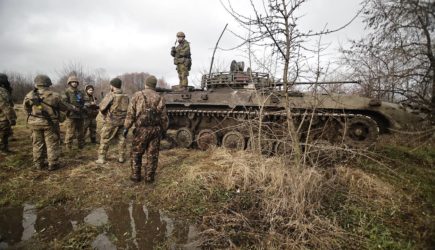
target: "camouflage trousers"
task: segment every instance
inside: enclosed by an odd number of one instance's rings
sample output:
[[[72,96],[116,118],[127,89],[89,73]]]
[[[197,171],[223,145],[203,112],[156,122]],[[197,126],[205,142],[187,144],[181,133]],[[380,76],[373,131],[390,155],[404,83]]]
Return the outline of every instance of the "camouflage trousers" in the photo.
[[[0,121],[0,152],[1,150],[5,151],[8,150],[8,142],[9,138],[12,134],[12,129],[10,125],[9,121]]]
[[[67,147],[67,148],[71,148],[73,140],[74,139],[76,138],[78,142],[78,146],[79,148],[83,148],[84,144],[84,119],[68,118],[67,118],[66,122],[66,126],[65,143]]]
[[[44,165],[45,157],[47,157],[48,162],[49,166],[52,166],[58,164],[58,160],[60,155],[60,138],[57,131],[51,127],[33,127],[32,130],[33,159],[33,162],[36,167],[41,167]]]
[[[96,140],[96,133],[97,125],[96,118],[88,118],[84,120],[84,136],[86,136],[88,131],[89,131],[89,135],[91,142],[95,142]]]
[[[124,158],[125,154],[125,149],[126,145],[125,143],[125,139],[122,133],[123,133],[123,126],[104,125],[101,131],[100,138],[100,146],[98,151],[99,157],[106,157],[108,151],[109,145],[112,140],[117,139],[118,141],[118,148],[119,158]]]
[[[179,79],[179,85],[182,87],[187,87],[188,85],[188,79],[189,71],[186,65],[184,64],[177,64],[177,71]]]
[[[161,127],[139,127],[134,130],[133,137],[131,154],[131,158],[132,178],[140,180],[141,172],[141,168],[143,165],[144,169],[145,179],[148,181],[153,181],[157,167],[158,163],[159,152],[161,131]],[[142,165],[142,156],[146,151],[146,163]]]

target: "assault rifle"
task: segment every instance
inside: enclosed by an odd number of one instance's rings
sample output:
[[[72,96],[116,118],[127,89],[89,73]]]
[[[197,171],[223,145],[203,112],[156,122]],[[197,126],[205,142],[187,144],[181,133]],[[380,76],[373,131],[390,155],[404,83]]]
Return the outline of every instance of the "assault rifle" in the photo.
[[[60,134],[59,127],[55,124],[51,118],[50,114],[43,108],[42,104],[44,104],[48,106],[53,109],[53,110],[59,117],[59,113],[57,109],[51,105],[45,102],[43,98],[39,95],[37,87],[36,89],[35,87],[33,91],[32,106],[37,106],[35,107],[39,110],[42,117],[32,114],[31,110],[28,114],[27,120],[28,120],[30,116],[39,117],[39,118],[43,118],[47,121],[49,125],[55,132],[59,137],[60,139]]]

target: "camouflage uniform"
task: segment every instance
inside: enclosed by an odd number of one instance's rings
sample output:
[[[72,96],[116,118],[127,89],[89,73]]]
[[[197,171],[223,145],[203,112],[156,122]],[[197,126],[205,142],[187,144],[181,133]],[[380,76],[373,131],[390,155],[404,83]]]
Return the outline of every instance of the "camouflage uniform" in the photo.
[[[36,88],[25,96],[23,104],[25,111],[29,114],[28,124],[32,130],[33,158],[34,167],[41,169],[44,165],[45,155],[48,158],[49,170],[53,170],[57,168],[60,151],[59,119],[60,111],[75,110],[75,107],[64,102],[59,94],[48,89],[51,85],[51,81],[49,77],[44,75],[38,75],[34,80]]]
[[[70,76],[68,79],[68,85],[70,85],[66,90],[62,97],[64,102],[68,103],[75,106],[77,111],[68,111],[66,115],[66,125],[65,144],[68,150],[72,148],[72,142],[74,138],[77,138],[78,144],[78,148],[83,148],[84,144],[84,120],[86,117],[86,113],[84,105],[84,98],[85,94],[77,88],[72,87],[70,84],[73,82],[79,82],[77,76]]]
[[[183,39],[178,45],[177,47],[172,47],[171,52],[171,54],[174,58],[174,63],[176,66],[177,71],[179,78],[179,83],[180,87],[185,88],[187,88],[188,84],[188,77],[192,62],[189,42]],[[185,36],[183,32],[178,32],[176,37],[182,37],[184,38]]]
[[[12,129],[11,127],[15,125],[16,121],[16,114],[14,110],[9,89],[10,89],[10,85],[7,76],[4,74],[0,74],[0,151],[9,152],[9,148],[8,143],[9,138],[12,134]]]
[[[160,140],[161,136],[165,133],[168,127],[168,119],[166,111],[164,98],[154,91],[157,81],[154,76],[149,76],[146,81],[146,86],[145,90],[139,91],[134,94],[128,110],[127,117],[124,124],[126,131],[134,125],[131,158],[131,162],[132,174],[131,179],[134,181],[140,181],[141,177],[142,157],[146,151],[146,164],[144,164],[145,179],[148,183],[154,181],[154,177],[158,162]]]
[[[104,117],[104,124],[101,131],[100,138],[100,145],[98,153],[98,158],[97,163],[101,164],[105,162],[109,144],[112,139],[117,138],[118,140],[118,144],[119,162],[124,162],[125,152],[125,138],[122,133],[123,133],[123,129],[124,121],[126,116],[129,103],[129,97],[121,91],[121,80],[117,78],[111,80],[111,85],[115,87],[109,94],[104,97],[99,106],[100,111]]]
[[[96,118],[98,114],[98,111],[97,98],[92,95],[91,95],[86,91],[90,88],[95,88],[91,85],[87,85],[85,88],[84,104],[87,110],[87,115],[84,121],[84,135],[86,136],[87,131],[89,130],[89,135],[91,142],[92,143],[96,143],[96,133],[97,125]]]

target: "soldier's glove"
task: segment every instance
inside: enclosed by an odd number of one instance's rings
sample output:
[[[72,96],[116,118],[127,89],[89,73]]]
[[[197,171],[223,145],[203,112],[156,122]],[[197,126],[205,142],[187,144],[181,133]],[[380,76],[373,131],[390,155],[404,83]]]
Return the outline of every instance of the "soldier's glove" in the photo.
[[[174,55],[175,57],[176,51],[175,47],[172,47],[171,50],[171,54],[173,57]]]
[[[15,126],[16,125],[16,121],[15,120],[11,120],[10,123],[11,126]]]
[[[129,129],[125,128],[124,129],[122,134],[124,138],[127,138],[127,135],[129,131]]]

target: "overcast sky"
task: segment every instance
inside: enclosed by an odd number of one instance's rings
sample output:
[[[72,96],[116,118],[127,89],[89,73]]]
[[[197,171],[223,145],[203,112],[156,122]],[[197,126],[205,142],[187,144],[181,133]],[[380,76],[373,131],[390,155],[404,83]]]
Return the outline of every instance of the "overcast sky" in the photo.
[[[177,83],[177,75],[169,51],[174,44],[176,31],[186,32],[186,38],[191,44],[193,63],[190,80],[197,81],[200,77],[201,72],[208,69],[214,45],[223,27],[228,23],[231,30],[238,31],[237,25],[218,0],[162,0],[156,1],[140,0],[0,0],[0,72],[11,71],[26,73],[45,73],[56,79],[56,72],[65,64],[71,62],[79,63],[90,70],[104,68],[110,78],[128,72],[147,72],[166,79],[172,84]],[[326,25],[330,28],[341,26],[355,15],[360,7],[359,0],[310,0],[301,10],[303,28],[318,30]],[[345,43],[347,39],[360,37],[363,29],[362,20],[358,19],[345,29],[327,38],[331,52],[341,43]],[[241,51],[218,51],[216,57],[217,63],[229,63],[231,59],[240,57]],[[219,47],[228,48],[237,45],[240,41],[227,31]],[[239,8],[250,1],[244,0],[234,0],[235,7]]]

